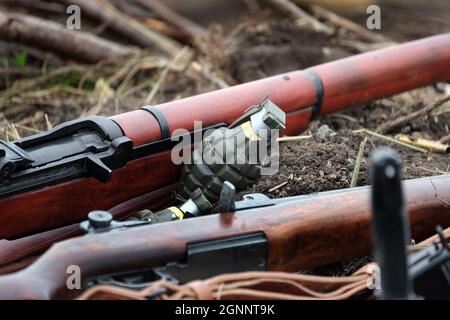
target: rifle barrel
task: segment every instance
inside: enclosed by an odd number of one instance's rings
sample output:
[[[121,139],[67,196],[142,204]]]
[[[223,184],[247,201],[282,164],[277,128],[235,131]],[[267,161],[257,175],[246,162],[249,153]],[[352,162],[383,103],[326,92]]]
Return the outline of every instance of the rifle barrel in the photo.
[[[192,130],[194,121],[202,121],[203,128],[221,121],[231,123],[244,112],[249,106],[258,104],[262,98],[267,96],[287,113],[286,135],[302,132],[307,126],[312,117],[339,111],[339,110],[442,81],[450,80],[450,33],[447,33],[373,51],[330,62],[307,69],[294,71],[235,86],[165,103],[155,106],[167,121],[170,131],[180,128]],[[111,117],[115,122],[119,124],[129,138],[137,145],[161,139],[159,124],[151,113],[141,109]]]

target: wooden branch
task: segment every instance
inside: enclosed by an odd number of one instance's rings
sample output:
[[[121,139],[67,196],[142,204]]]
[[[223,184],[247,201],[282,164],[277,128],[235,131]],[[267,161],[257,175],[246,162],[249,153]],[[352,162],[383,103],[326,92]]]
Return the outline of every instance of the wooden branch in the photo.
[[[393,41],[380,34],[377,34],[350,20],[334,13],[322,7],[315,5],[310,5],[308,8],[314,15],[320,18],[328,21],[332,24],[336,26],[341,27],[357,34],[364,40],[375,43],[380,42],[391,42]]]
[[[182,30],[179,28],[165,21],[158,19],[157,19],[148,18],[143,21],[143,24],[151,29],[159,32],[169,37],[174,38],[180,40],[184,42],[190,42],[192,37],[186,30]]]
[[[199,36],[205,38],[209,38],[209,32],[204,28],[186,17],[182,16],[165,5],[161,1],[153,0],[133,0],[138,3],[145,8],[149,9],[155,13],[161,18],[173,25],[188,33],[193,37],[197,37]]]
[[[290,18],[295,19],[302,19],[306,21],[312,25],[317,31],[323,32],[327,34],[332,34],[333,30],[328,26],[317,20],[317,19],[310,15],[295,4],[288,0],[261,0],[265,3],[270,6],[277,11],[285,15]]]
[[[437,99],[423,108],[417,111],[396,119],[392,121],[386,123],[380,126],[377,130],[378,131],[385,133],[402,126],[420,117],[428,115],[431,111],[450,100],[450,95],[445,97]]]
[[[107,24],[109,28],[117,34],[121,35],[128,40],[141,47],[155,49],[171,56],[183,48],[176,41],[150,29],[140,23],[127,15],[119,11],[113,6],[106,1],[102,0],[57,0],[68,5],[77,5],[81,8],[81,12],[95,19]]]
[[[41,68],[31,67],[18,68],[14,67],[12,68],[8,68],[0,67],[0,77],[9,76],[31,77],[40,75],[42,74],[42,70]]]
[[[56,52],[64,56],[70,57],[78,60],[90,62],[97,62],[103,59],[120,57],[133,53],[130,49],[118,44],[87,33],[76,31],[73,32],[54,22],[22,14],[8,14],[0,10],[0,38],[5,40],[12,41]]]
[[[113,5],[120,11],[133,18],[141,20],[150,19],[154,19],[157,17],[155,13],[148,10],[147,10],[138,4],[131,1],[115,0],[109,0],[109,2]]]
[[[40,0],[1,0],[1,4],[6,6],[7,7],[20,7],[24,8],[44,11],[59,14],[64,13],[65,15],[66,10],[65,6],[57,3],[53,3],[47,2]]]
[[[443,144],[450,143],[450,134],[449,134],[445,136],[440,139],[439,142]]]
[[[40,49],[38,48],[32,47],[22,44],[15,43],[10,41],[6,41],[0,40],[0,54],[7,55],[13,55],[23,51],[27,52],[27,55],[36,59],[49,62],[53,66],[60,67],[65,64],[65,61],[59,56],[52,52],[46,51]]]

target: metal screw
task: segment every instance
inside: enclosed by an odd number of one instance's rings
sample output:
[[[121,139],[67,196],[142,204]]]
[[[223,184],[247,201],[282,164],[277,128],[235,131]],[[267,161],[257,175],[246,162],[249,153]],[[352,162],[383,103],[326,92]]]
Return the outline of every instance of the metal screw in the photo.
[[[109,212],[103,211],[93,211],[88,214],[88,220],[90,224],[93,228],[103,228],[108,227],[110,226],[113,219],[113,217]]]

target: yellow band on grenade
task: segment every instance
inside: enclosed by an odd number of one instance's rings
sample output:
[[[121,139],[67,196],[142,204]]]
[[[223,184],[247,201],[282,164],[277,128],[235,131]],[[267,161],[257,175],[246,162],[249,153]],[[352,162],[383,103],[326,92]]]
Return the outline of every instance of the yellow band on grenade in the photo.
[[[241,125],[241,129],[242,129],[244,134],[249,140],[253,141],[257,141],[261,140],[260,136],[254,131],[251,125],[251,123],[252,122],[248,121],[242,124]]]
[[[171,206],[173,207],[169,207],[168,210],[170,210],[178,219],[182,220],[184,218],[184,214],[183,211],[178,208],[179,207]]]

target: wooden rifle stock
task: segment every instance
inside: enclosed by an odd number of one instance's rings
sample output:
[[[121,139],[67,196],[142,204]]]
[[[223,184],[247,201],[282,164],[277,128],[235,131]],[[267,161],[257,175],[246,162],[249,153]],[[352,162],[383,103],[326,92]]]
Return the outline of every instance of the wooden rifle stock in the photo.
[[[0,268],[10,263],[29,256],[41,253],[55,243],[72,237],[82,235],[79,224],[74,224],[55,229],[13,240],[0,240]],[[127,218],[139,211],[147,208],[152,209],[157,209],[168,203],[171,199],[170,194],[175,191],[177,184],[172,184],[162,188],[129,200],[108,210],[113,216],[115,220],[122,220]]]
[[[295,71],[216,91],[162,104],[154,107],[159,115],[142,109],[113,116],[112,120],[119,125],[125,136],[132,140],[134,149],[161,140],[162,122],[167,122],[168,134],[179,128],[190,130],[194,129],[194,121],[202,121],[203,128],[221,122],[230,123],[242,114],[249,106],[257,104],[263,97],[270,95],[270,99],[282,108],[287,113],[286,134],[290,135],[303,131],[314,116],[338,111],[345,108],[441,81],[450,80],[450,34],[443,34],[384,49],[358,55],[317,66],[306,70]],[[79,178],[43,187],[38,186],[33,190],[7,196],[0,199],[0,238],[10,238],[41,231],[81,221],[92,210],[109,208],[129,199],[152,191],[177,181],[181,167],[173,164],[170,158],[170,151],[165,150],[129,161],[123,168],[113,169],[109,183],[103,183],[93,178]]]
[[[80,290],[68,290],[66,282],[68,277],[67,268],[72,265],[80,267],[82,280],[107,274],[143,270],[164,265],[169,262],[183,262],[186,258],[187,245],[201,241],[234,237],[240,235],[262,232],[267,240],[268,248],[266,267],[267,271],[283,271],[294,272],[300,269],[337,262],[347,258],[369,254],[371,250],[371,240],[370,187],[361,187],[334,192],[328,192],[310,197],[297,199],[272,206],[228,213],[217,214],[173,222],[129,228],[125,230],[98,234],[92,234],[60,242],[51,248],[28,268],[13,274],[0,277],[0,299],[65,299],[72,298],[80,294]],[[404,181],[406,204],[410,219],[413,240],[420,241],[434,234],[437,223],[445,228],[450,226],[450,175]]]

